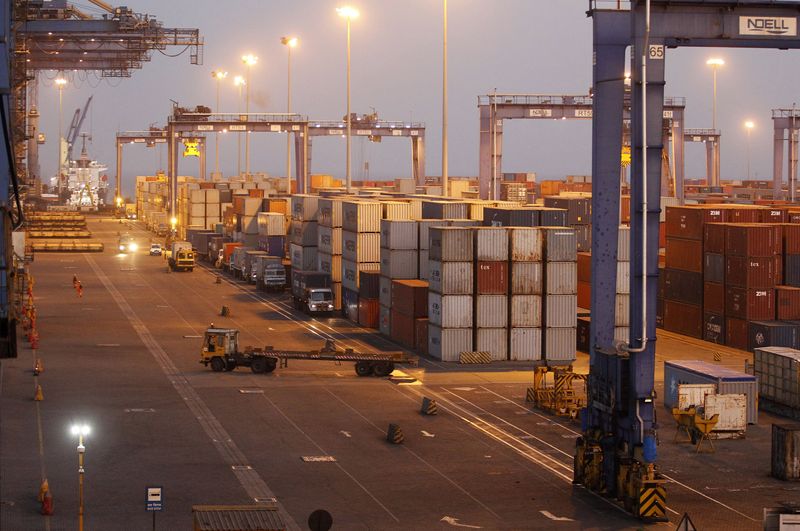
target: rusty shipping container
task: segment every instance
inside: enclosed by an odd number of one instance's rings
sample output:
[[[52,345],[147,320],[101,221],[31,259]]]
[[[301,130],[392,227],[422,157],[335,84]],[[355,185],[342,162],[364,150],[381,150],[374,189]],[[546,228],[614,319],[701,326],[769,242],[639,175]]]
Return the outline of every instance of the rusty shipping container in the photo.
[[[704,311],[722,315],[725,313],[725,284],[706,282],[703,285],[702,303]]]
[[[665,280],[665,284],[664,299],[676,301],[698,306],[703,305],[703,274],[675,269],[666,268],[663,272]]]
[[[773,320],[776,314],[775,303],[775,294],[774,289],[749,289],[731,286],[727,286],[725,301],[726,316],[747,320]]]
[[[726,224],[726,256],[769,257],[782,254],[782,231],[781,226],[750,223]]]
[[[777,318],[780,320],[800,320],[800,288],[789,286],[778,286],[776,289],[776,304]]]
[[[772,257],[755,257],[733,256],[726,256],[726,272],[725,277],[727,285],[749,288],[773,288],[776,284],[776,260]]]
[[[378,299],[368,299],[358,298],[358,323],[362,326],[369,328],[378,329],[379,325],[379,303]]]
[[[664,300],[664,328],[669,331],[700,339],[703,337],[703,310],[701,306],[688,304],[676,301]]]
[[[509,231],[504,227],[480,227],[473,229],[475,250],[475,259],[480,262],[483,261],[507,261],[509,256]]]
[[[574,229],[566,227],[550,227],[542,229],[544,237],[544,252],[546,261],[564,262],[577,261],[577,243]]]
[[[434,292],[446,294],[460,294],[469,295],[473,293],[473,262],[442,262],[434,260],[429,260],[429,269],[428,273],[429,289]]]
[[[704,312],[704,323],[703,338],[705,341],[725,345],[725,319],[724,315],[714,313]]]
[[[534,262],[543,260],[543,235],[542,230],[535,228],[519,228],[515,227],[510,229],[509,244],[510,259],[513,261],[528,262]]]
[[[725,254],[725,224],[717,223],[710,223],[705,225],[704,230],[704,251],[707,253]]]
[[[479,261],[476,265],[475,273],[477,278],[477,294],[498,294],[503,295],[508,292],[508,262],[504,261]]]
[[[704,281],[708,282],[723,283],[725,282],[725,254],[709,253],[705,253],[704,258]]]
[[[795,255],[800,254],[800,223],[793,223],[781,225],[783,245],[784,253],[788,255]]]
[[[428,318],[417,318],[415,321],[415,350],[420,353],[427,355],[428,353],[428,330],[429,322]]]
[[[515,327],[524,328],[541,327],[542,319],[542,297],[538,295],[512,295],[510,298],[510,326]]]
[[[429,259],[444,262],[472,262],[474,258],[472,229],[467,227],[430,227],[429,232],[430,242]]]
[[[509,359],[513,361],[538,361],[542,359],[542,332],[541,328],[511,328],[509,331]]]
[[[481,352],[489,352],[491,356],[492,361],[504,361],[508,360],[508,328],[478,328],[475,332],[475,350]]]
[[[414,348],[416,342],[415,337],[416,326],[414,317],[402,313],[392,309],[391,314],[391,319],[390,324],[391,332],[390,336],[392,340],[410,349]]]
[[[666,267],[670,269],[676,269],[698,273],[703,273],[703,262],[704,258],[703,251],[703,242],[700,240],[695,240],[668,238],[666,242]]]
[[[667,238],[675,238],[688,239],[702,241],[704,237],[704,224],[725,221],[722,210],[717,206],[669,206],[666,210],[666,217],[665,224]]]
[[[577,294],[577,266],[576,262],[547,262],[545,266],[545,289],[547,294]]]
[[[543,286],[543,262],[511,262],[511,294],[541,294]]]
[[[787,481],[789,480],[796,481],[800,480],[800,424],[794,424],[782,423],[772,425],[771,476],[781,480]]]
[[[748,324],[746,320],[730,317],[726,317],[726,327],[725,325],[726,340],[725,344],[730,347],[742,350],[747,350],[748,346]]]
[[[427,317],[428,305],[428,282],[420,280],[394,280],[391,285],[392,305],[392,309],[415,318]]]

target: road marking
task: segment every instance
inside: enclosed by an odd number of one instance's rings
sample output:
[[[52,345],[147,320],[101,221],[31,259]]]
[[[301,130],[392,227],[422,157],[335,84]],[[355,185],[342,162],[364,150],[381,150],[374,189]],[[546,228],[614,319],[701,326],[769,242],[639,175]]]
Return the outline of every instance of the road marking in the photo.
[[[252,470],[252,467],[249,465],[231,465],[231,469],[234,470]]]
[[[196,391],[186,379],[124,297],[90,255],[83,256],[94,271],[97,277],[103,284],[145,346],[159,365],[162,371],[189,408],[209,438],[217,443],[217,449],[225,462],[230,465],[247,462],[246,457],[236,444]],[[250,498],[256,500],[260,498],[275,498],[274,494],[256,471],[251,469],[242,471],[234,470],[234,474]],[[281,502],[276,502],[279,513],[288,528],[297,531],[301,529]]]
[[[302,461],[307,462],[336,462],[336,458],[332,456],[328,455],[321,456],[301,456]]]
[[[350,432],[341,430],[340,431],[339,433],[343,435],[348,438],[350,438],[352,437]]]
[[[457,518],[452,517],[448,516],[444,516],[440,521],[456,527],[460,527],[478,529],[482,528],[479,526],[464,524],[459,523]]]
[[[240,394],[263,394],[265,390],[261,389],[239,389]]]
[[[571,522],[575,520],[572,519],[567,517],[558,517],[554,515],[548,511],[544,510],[540,511],[540,513],[551,520],[558,521],[567,521]]]
[[[200,335],[183,335],[183,338],[189,338],[193,339],[202,338],[202,336]]]
[[[435,434],[432,434],[424,430],[422,430],[421,433],[423,436],[428,437],[435,437]]]
[[[150,408],[127,408],[123,410],[127,413],[154,413],[156,409]]]
[[[457,387],[453,389],[459,391],[471,391],[475,390],[475,388],[469,387]]]

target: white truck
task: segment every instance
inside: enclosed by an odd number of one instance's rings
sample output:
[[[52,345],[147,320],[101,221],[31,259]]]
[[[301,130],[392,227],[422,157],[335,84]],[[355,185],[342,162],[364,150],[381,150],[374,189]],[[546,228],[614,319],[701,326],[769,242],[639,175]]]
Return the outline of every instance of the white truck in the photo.
[[[277,256],[260,256],[256,259],[253,271],[253,277],[258,288],[268,291],[280,291],[286,288],[286,270],[283,264],[282,258]]]
[[[174,271],[193,271],[195,263],[195,254],[189,241],[173,241],[170,246],[166,254],[166,256],[170,269]]]

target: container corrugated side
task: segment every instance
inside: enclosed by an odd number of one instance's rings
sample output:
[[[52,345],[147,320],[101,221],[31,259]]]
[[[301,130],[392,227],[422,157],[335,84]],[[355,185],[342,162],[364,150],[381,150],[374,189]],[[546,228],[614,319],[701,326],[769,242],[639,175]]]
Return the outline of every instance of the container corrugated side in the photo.
[[[301,194],[296,194],[291,197],[291,213],[293,219],[300,221],[318,221],[318,197],[313,195]]]
[[[577,262],[552,262],[548,261],[546,264],[545,279],[546,277],[546,294],[577,294]]]
[[[543,286],[543,266],[542,262],[511,262],[511,294],[541,294]]]
[[[618,261],[617,265],[617,269],[616,292],[619,294],[626,294],[630,292],[630,277],[631,271],[630,262],[624,262]]]
[[[543,227],[545,256],[546,261],[566,262],[573,261],[577,261],[577,242],[574,229],[566,227]]]
[[[547,295],[545,303],[546,308],[545,313],[545,327],[573,327],[577,326],[577,295]]]
[[[317,246],[318,242],[318,233],[317,231],[318,225],[316,221],[296,221],[292,220],[290,228],[290,243],[305,246]]]
[[[412,212],[411,211],[411,205],[405,202],[393,201],[384,201],[381,203],[383,209],[382,218],[388,220],[407,220],[411,219]]]
[[[543,260],[543,237],[541,229],[531,227],[519,228],[510,228],[509,246],[510,258],[513,261],[528,262],[537,262]]]
[[[461,352],[469,352],[473,351],[473,336],[472,329],[466,328],[442,328],[433,324],[429,324],[428,331],[428,351],[429,355],[437,359],[448,362],[459,362]]]
[[[429,252],[427,249],[420,249],[419,254],[419,279],[424,280],[429,280],[430,273],[430,269]]]
[[[473,324],[473,299],[471,295],[443,295],[431,292],[428,298],[428,316],[432,324],[448,328],[472,328]]]
[[[341,255],[332,255],[318,251],[317,258],[318,266],[316,270],[329,274],[333,282],[342,282],[342,265],[341,261],[342,259]]]
[[[294,244],[290,244],[290,256],[292,268],[296,270],[315,270],[317,266],[317,246],[305,247]]]
[[[800,480],[800,426],[796,424],[772,424],[772,437],[771,468],[770,472],[773,477],[782,480]],[[783,516],[779,516],[778,525],[774,529],[789,529],[797,526],[790,523],[783,525]],[[765,525],[764,529],[773,529]]]
[[[509,359],[513,361],[540,361],[542,358],[542,332],[541,328],[511,328],[509,331],[510,346],[509,355]]]
[[[414,279],[418,278],[418,264],[419,258],[417,250],[393,250],[382,248],[380,250],[381,274],[392,279]]]
[[[369,262],[380,263],[380,233],[354,232],[342,230],[342,253],[343,259],[355,262]]]
[[[505,328],[480,328],[476,330],[475,339],[475,350],[479,352],[489,352],[493,361],[506,361],[508,358],[508,330]]]
[[[754,373],[759,382],[759,392],[762,397],[782,405],[792,408],[800,408],[800,351],[784,347],[765,347],[754,349]]]
[[[379,313],[379,329],[380,333],[386,337],[391,337],[391,309],[383,304],[380,304]]]
[[[379,300],[381,305],[388,307],[392,307],[392,279],[384,276],[379,279]]]
[[[331,228],[341,228],[342,224],[342,200],[338,198],[320,198],[318,201],[318,215],[319,225]]]
[[[472,262],[442,262],[434,260],[429,260],[428,280],[430,284],[429,287],[431,291],[446,294],[464,294],[468,295],[473,293],[473,266]]]
[[[479,261],[504,261],[508,260],[509,252],[509,242],[508,229],[501,227],[479,227],[474,229],[475,259]]]
[[[471,228],[452,227],[433,227],[429,229],[430,243],[430,251],[429,256],[431,260],[438,260],[444,262],[471,262],[474,256],[473,249],[473,237]]]
[[[285,215],[279,213],[265,212],[259,212],[257,216],[258,229],[259,235],[270,236],[282,236],[286,235]]]
[[[542,297],[539,295],[512,295],[510,298],[510,327],[527,328],[540,327],[542,322]]]
[[[618,232],[618,243],[617,258],[618,262],[630,262],[630,226],[620,226]]]
[[[319,225],[317,229],[319,251],[322,252],[334,255],[342,255],[342,228],[332,228]]]
[[[504,295],[477,295],[475,298],[476,307],[475,316],[475,326],[478,328],[499,328],[508,326],[508,298]]]
[[[544,331],[544,339],[543,358],[549,362],[558,362],[558,363],[575,361],[576,357],[577,332],[574,326],[569,328],[546,328]]]
[[[615,327],[626,327],[630,326],[630,318],[629,314],[630,310],[630,294],[617,294],[615,297]]]
[[[345,231],[365,233],[380,233],[380,222],[382,215],[382,208],[380,202],[374,201],[342,201],[342,226]]]
[[[419,233],[418,222],[409,220],[399,221],[385,220],[381,220],[381,233],[380,244],[382,248],[397,250],[415,250],[419,248]]]
[[[380,263],[358,263],[343,259],[342,260],[342,284],[344,288],[353,291],[358,292],[359,284],[359,277],[360,271],[380,271]]]
[[[418,221],[419,233],[419,248],[426,250],[430,248],[430,228],[435,227],[446,227],[450,225],[447,220],[436,220],[424,219]]]

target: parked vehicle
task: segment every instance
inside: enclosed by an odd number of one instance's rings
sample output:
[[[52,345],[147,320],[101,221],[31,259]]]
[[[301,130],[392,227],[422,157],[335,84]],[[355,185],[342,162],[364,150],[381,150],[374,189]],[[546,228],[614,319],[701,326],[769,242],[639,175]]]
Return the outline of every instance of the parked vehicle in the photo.
[[[268,256],[260,256],[256,259],[253,273],[257,287],[269,291],[279,291],[285,289],[286,285],[286,273],[282,257]]]
[[[245,247],[240,245],[234,248],[230,256],[230,261],[229,268],[234,278],[245,280],[244,274],[245,262],[245,256],[247,252],[255,250],[253,247]]]
[[[331,277],[326,273],[307,271],[292,271],[292,292],[295,308],[303,311],[309,314],[324,313],[330,314],[334,309],[333,293],[331,287]]]
[[[195,255],[190,243],[186,241],[172,241],[167,257],[169,266],[173,271],[192,271],[194,267]]]
[[[163,251],[161,244],[157,243],[152,243],[149,252],[150,256],[161,256]]]

